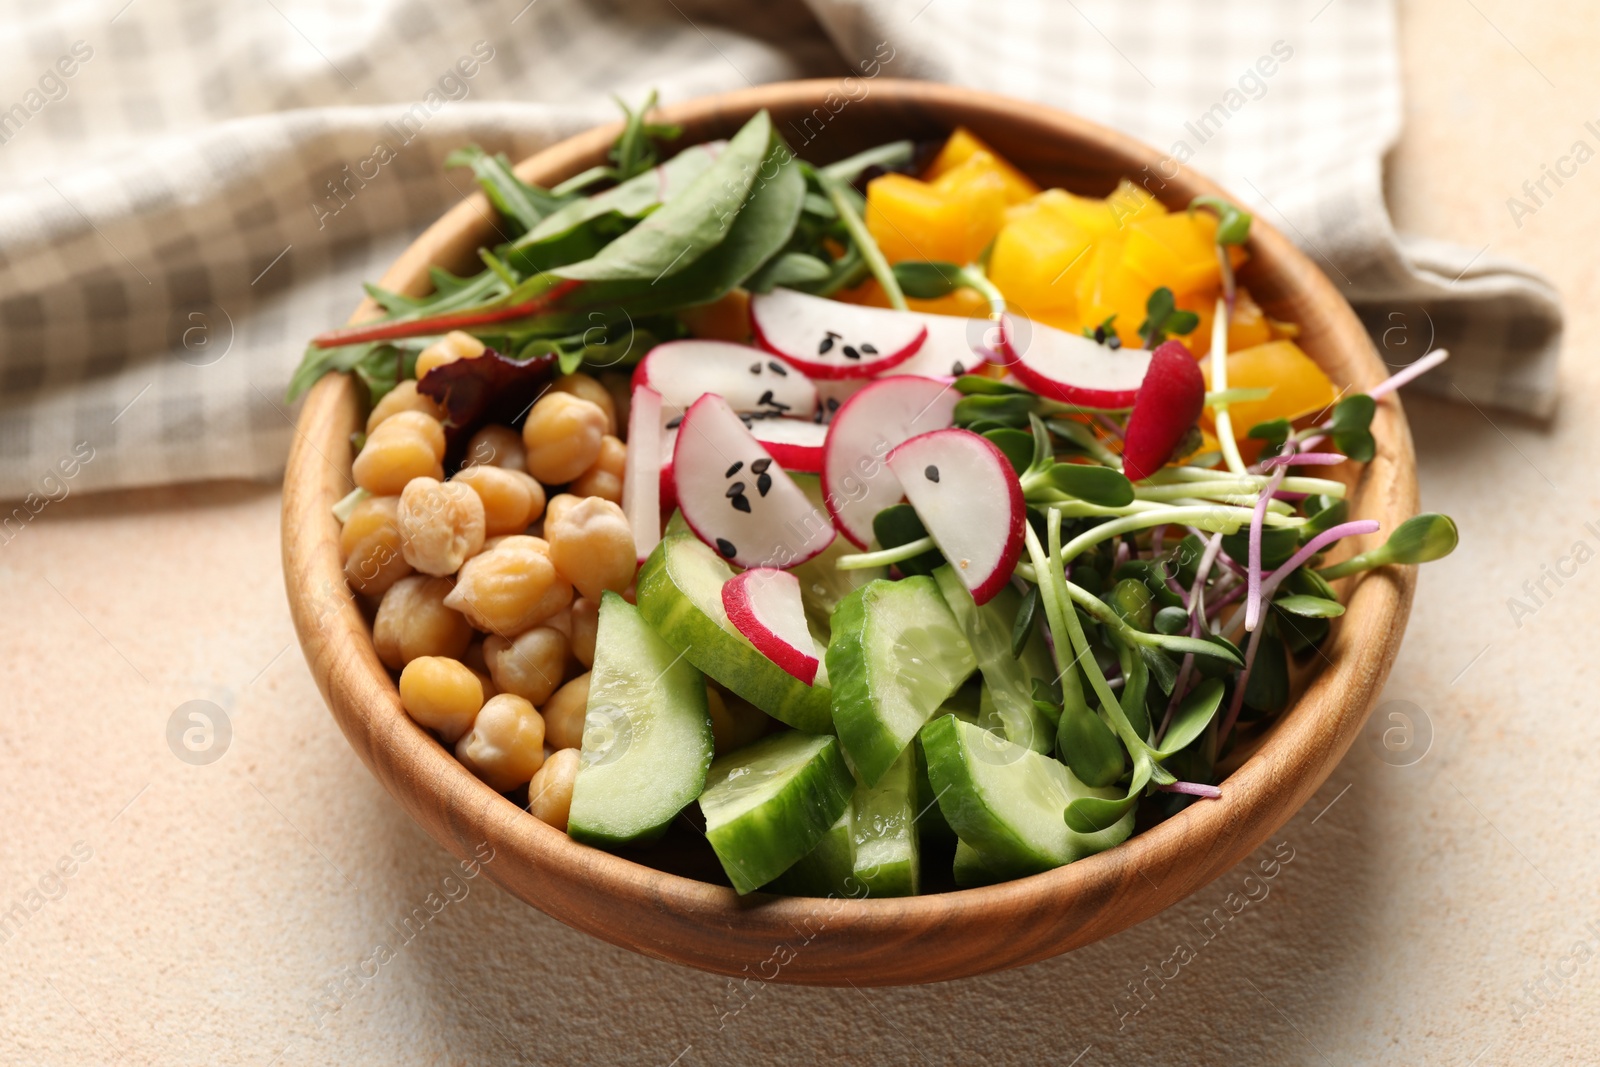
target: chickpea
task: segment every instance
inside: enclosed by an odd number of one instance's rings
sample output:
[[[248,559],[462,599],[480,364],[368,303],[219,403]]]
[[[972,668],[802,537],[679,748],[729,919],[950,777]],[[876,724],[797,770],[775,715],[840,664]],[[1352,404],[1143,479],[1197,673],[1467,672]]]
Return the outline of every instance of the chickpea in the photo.
[[[420,477],[408,482],[400,496],[397,518],[405,558],[416,570],[433,575],[454,574],[466,560],[482,548],[485,538],[485,510],[482,500],[469,484],[455,482],[443,483],[432,477]]]
[[[470,669],[454,658],[422,656],[407,664],[400,677],[399,688],[403,708],[418,724],[435,731],[447,744],[454,744],[470,727],[484,703],[480,682]]]
[[[528,782],[544,763],[544,721],[531,702],[511,694],[502,694],[488,699],[479,711],[470,730],[457,742],[455,751],[458,759],[472,772],[498,792],[508,792]]]
[[[544,520],[546,525],[558,521],[571,508],[579,503],[584,498],[568,493],[562,493],[548,499]]]
[[[469,442],[464,461],[465,466],[489,465],[522,471],[526,470],[526,450],[520,434],[512,428],[504,425],[493,424],[484,427],[475,433]]]
[[[606,434],[616,434],[618,425],[615,402],[611,392],[596,378],[581,372],[576,372],[556,378],[549,390],[553,393],[567,393],[588,401],[600,407],[607,417]]]
[[[529,799],[528,812],[557,830],[565,832],[568,824],[574,784],[580,761],[579,752],[575,749],[563,749],[552,754],[529,782]]]
[[[596,496],[620,505],[626,456],[626,447],[620,439],[607,434],[602,440],[601,451],[594,464],[571,484],[572,494],[585,497]]]
[[[584,598],[598,601],[603,590],[620,592],[633,583],[637,567],[637,554],[630,527],[619,505],[599,497],[588,497],[546,518],[545,533],[550,545],[550,559],[559,573],[574,584]]]
[[[493,550],[474,556],[463,566],[446,603],[463,614],[478,629],[507,638],[521,634],[571,604],[572,586],[559,576],[539,538],[512,535],[499,542]]]
[[[523,439],[527,452],[527,472],[546,485],[568,484],[591,467],[600,453],[602,439],[608,429],[605,411],[599,405],[564,392],[550,392],[533,405],[523,429]]]
[[[419,354],[415,369],[416,377],[420,379],[435,367],[462,359],[476,358],[482,355],[486,347],[482,341],[462,331],[451,331],[439,340],[428,346]]]
[[[482,502],[485,515],[485,532],[490,537],[520,533],[544,511],[545,495],[539,483],[526,473],[488,465],[463,467],[450,481],[470,486]]]
[[[355,459],[352,472],[356,484],[376,496],[397,496],[412,479],[420,477],[442,478],[445,443],[443,430],[438,420],[421,411],[405,410],[388,416],[369,435],[365,445]]]
[[[394,414],[404,411],[415,411],[427,414],[437,420],[443,420],[443,412],[433,398],[419,392],[417,381],[408,379],[399,383],[378,401],[369,415],[365,431],[370,435],[378,425]]]
[[[484,649],[490,674],[499,689],[539,705],[545,704],[562,683],[569,649],[568,639],[560,631],[547,626],[538,626],[519,635],[512,641],[494,634],[485,640]]]
[[[589,696],[591,673],[585,672],[563,685],[548,699],[543,712],[546,728],[546,738],[551,747],[558,749],[581,748],[584,723]]]
[[[379,605],[373,627],[374,644],[380,660],[392,670],[400,670],[418,657],[447,657],[458,660],[465,655],[472,638],[472,630],[466,618],[445,604],[452,585],[448,579],[416,575],[398,580],[384,595]]]
[[[765,714],[738,696],[707,686],[707,699],[712,728],[715,754],[719,755],[746,746],[766,733],[770,720]]]
[[[397,522],[398,496],[368,497],[355,507],[341,530],[340,544],[346,578],[351,587],[361,593],[382,596],[400,579],[412,573],[412,567],[404,558]]]
[[[564,609],[554,614],[544,621],[541,625],[558,630],[570,641],[573,636],[573,606],[569,605]]]
[[[592,668],[594,658],[598,624],[599,602],[585,597],[581,597],[573,601],[571,609],[571,624],[572,630],[570,637],[572,654],[585,668]]]

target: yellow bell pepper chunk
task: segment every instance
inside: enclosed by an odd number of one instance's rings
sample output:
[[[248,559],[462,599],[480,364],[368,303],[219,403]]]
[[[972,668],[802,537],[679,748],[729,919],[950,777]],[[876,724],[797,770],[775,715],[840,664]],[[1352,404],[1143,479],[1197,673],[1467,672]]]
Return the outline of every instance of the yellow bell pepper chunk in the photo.
[[[925,173],[925,179],[932,182],[966,163],[980,153],[987,157],[982,165],[999,176],[1004,183],[1006,204],[1019,204],[1039,193],[1039,186],[964,127],[958,127],[950,136]]]
[[[1115,313],[1114,329],[1124,344],[1135,347],[1142,345],[1137,328],[1143,323],[1151,287],[1148,282],[1127,269],[1123,262],[1125,237],[1120,234],[1113,234],[1098,241],[1086,268],[1079,277],[1077,288],[1077,318],[1086,328],[1094,328]]]
[[[899,174],[885,174],[868,184],[865,224],[890,263],[906,260],[933,260],[964,264],[974,261],[994,237],[1003,222],[1005,206],[1003,183],[994,172],[976,168],[969,172],[951,172],[950,180],[943,188]]]
[[[959,288],[944,296],[931,299],[906,298],[908,310],[925,313],[964,317],[986,317],[989,312],[988,302],[983,295],[970,288]],[[870,278],[855,288],[838,292],[833,297],[841,302],[878,307],[890,307],[889,302],[878,282]]]
[[[1228,385],[1230,389],[1271,388],[1273,392],[1263,400],[1238,402],[1229,405],[1236,437],[1244,439],[1251,427],[1280,418],[1293,420],[1321,412],[1335,401],[1338,391],[1322,369],[1292,341],[1280,340],[1233,352],[1228,357]],[[1209,356],[1200,364],[1209,390],[1211,379],[1211,360]],[[1207,408],[1203,423],[1214,430],[1212,409]]]
[[[1124,256],[1125,266],[1155,286],[1166,286],[1180,297],[1220,286],[1221,272],[1215,249],[1216,218],[1209,213],[1197,212],[1192,214],[1185,212],[1136,221],[1129,226]]]
[[[1076,308],[1078,279],[1089,267],[1095,237],[1046,207],[1039,207],[1031,212],[1011,219],[996,238],[989,262],[989,277],[1011,303],[1034,318],[1047,312],[1071,312]]]

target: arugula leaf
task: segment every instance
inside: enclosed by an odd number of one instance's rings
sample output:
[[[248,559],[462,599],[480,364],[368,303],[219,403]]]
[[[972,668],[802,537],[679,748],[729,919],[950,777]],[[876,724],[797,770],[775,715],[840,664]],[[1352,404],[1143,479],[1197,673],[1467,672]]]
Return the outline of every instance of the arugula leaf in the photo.
[[[683,134],[682,127],[674,124],[647,123],[646,116],[658,103],[658,93],[653,89],[635,112],[619,97],[612,97],[626,116],[624,128],[608,154],[614,165],[613,178],[619,182],[624,182],[655,166],[658,158],[658,151],[654,143],[655,138],[674,140]]]
[[[466,166],[472,170],[478,183],[503,218],[519,234],[533,228],[545,217],[561,207],[567,200],[523,181],[514,174],[508,159],[502,154],[490,155],[474,144],[451,152],[444,162],[446,167]]]
[[[728,237],[760,174],[763,188],[775,182],[763,173],[774,139],[770,114],[762,109],[738,131],[712,165],[625,234],[603,247],[591,258],[557,268],[554,272],[565,278],[589,281],[643,281],[651,284],[684,272]],[[803,189],[795,198],[796,218]]]
[[[624,181],[613,188],[572,202],[547,216],[515,243],[518,247],[564,235],[586,222],[614,212],[622,218],[631,220],[640,218],[710,168],[725,142],[720,141],[689,147],[658,167]]]
[[[818,169],[829,178],[849,184],[854,182],[864,172],[874,166],[886,169],[896,169],[910,164],[914,153],[914,144],[908,140],[899,140],[874,147]]]
[[[826,280],[831,276],[833,267],[814,256],[798,252],[785,252],[774,257],[746,280],[745,287],[752,292],[765,293],[776,287],[804,289]]]

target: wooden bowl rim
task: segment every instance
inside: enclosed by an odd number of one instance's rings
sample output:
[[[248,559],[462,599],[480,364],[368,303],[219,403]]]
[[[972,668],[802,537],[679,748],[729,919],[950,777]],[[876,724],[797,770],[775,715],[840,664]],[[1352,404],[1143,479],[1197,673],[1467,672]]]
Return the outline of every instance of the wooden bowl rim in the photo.
[[[305,401],[286,470],[283,512],[283,566],[293,617],[309,665],[340,727],[369,769],[439,843],[464,860],[486,841],[500,860],[482,865],[490,879],[566,924],[648,955],[740,978],[788,953],[765,980],[820,984],[904,984],[944,980],[1026,964],[1092,942],[1135,924],[1191,894],[1246,857],[1310,798],[1358,734],[1396,653],[1414,589],[1415,567],[1385,568],[1353,582],[1345,615],[1325,652],[1329,662],[1252,755],[1224,781],[1222,799],[1198,803],[1106,852],[1039,875],[986,887],[898,899],[738,898],[731,889],[661,871],[572,841],[482,784],[401,710],[395,685],[375,654],[368,626],[344,582],[331,504],[350,489],[351,432],[361,428],[361,391],[343,374],[322,378]],[[981,138],[986,122],[1019,123],[1132,172],[1162,156],[1154,149],[1073,115],[996,95],[929,83],[877,78],[859,109],[906,110],[972,126]],[[1368,389],[1386,375],[1359,321],[1330,280],[1259,216],[1251,236],[1254,255],[1305,288],[1349,384]],[[1409,431],[1397,399],[1381,405],[1373,430],[1380,447],[1351,495],[1387,529],[1416,511],[1414,461]],[[477,192],[441,217],[407,249],[379,284],[414,291],[427,263],[456,257],[494,225],[486,199]],[[767,85],[663,107],[663,121],[726,124],[756,111],[819,101],[840,82],[814,80]],[[553,182],[600,158],[618,129],[613,125],[578,134],[525,160],[515,168],[525,178]],[[1197,191],[1226,195],[1212,183],[1184,170],[1174,180],[1185,200]],[[371,317],[377,308],[366,299],[350,321]]]

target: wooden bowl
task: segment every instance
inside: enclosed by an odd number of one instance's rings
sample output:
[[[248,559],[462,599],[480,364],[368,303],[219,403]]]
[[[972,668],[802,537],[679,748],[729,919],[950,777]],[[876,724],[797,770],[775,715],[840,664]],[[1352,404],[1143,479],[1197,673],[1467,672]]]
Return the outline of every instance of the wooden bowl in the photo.
[[[1345,614],[1321,649],[1327,662],[1223,785],[1221,799],[1200,802],[1106,852],[1053,871],[990,887],[886,900],[738,897],[730,888],[659,868],[684,868],[670,842],[624,857],[577,844],[478,781],[402,711],[394,682],[375,654],[368,626],[345,586],[331,505],[350,490],[351,433],[363,425],[361,389],[346,375],[324,377],[305,402],[284,480],[283,566],[295,624],[307,661],[339,725],[363,761],[415,820],[452,854],[465,859],[485,842],[495,851],[483,871],[501,887],[568,925],[653,957],[733,976],[818,985],[931,983],[1035,962],[1114,934],[1185,898],[1245,858],[1313,795],[1357,736],[1389,670],[1407,620],[1415,568],[1384,568],[1352,582]],[[940,137],[959,124],[968,127],[1044,185],[1103,195],[1124,175],[1141,180],[1172,209],[1219,188],[1185,169],[1161,182],[1160,153],[1125,136],[1047,107],[935,84],[875,79],[849,99],[840,83],[822,80],[769,85],[663,108],[662,119],[684,125],[683,145],[729,135],[763,106],[799,155],[821,164],[889,139]],[[1335,286],[1277,231],[1257,216],[1250,243],[1249,288],[1272,316],[1300,324],[1302,347],[1341,385],[1370,389],[1386,375],[1362,326]],[[1390,530],[1417,510],[1413,448],[1401,407],[1394,398],[1380,405],[1373,426],[1378,452],[1350,488],[1351,518],[1373,518]],[[386,273],[380,284],[407,294],[427,293],[429,265],[469,270],[478,247],[499,242],[485,198],[475,194],[432,225]],[[521,177],[546,187],[601,161],[617,130],[611,126],[571,138],[519,164]],[[356,322],[377,312],[368,300],[351,317]]]

